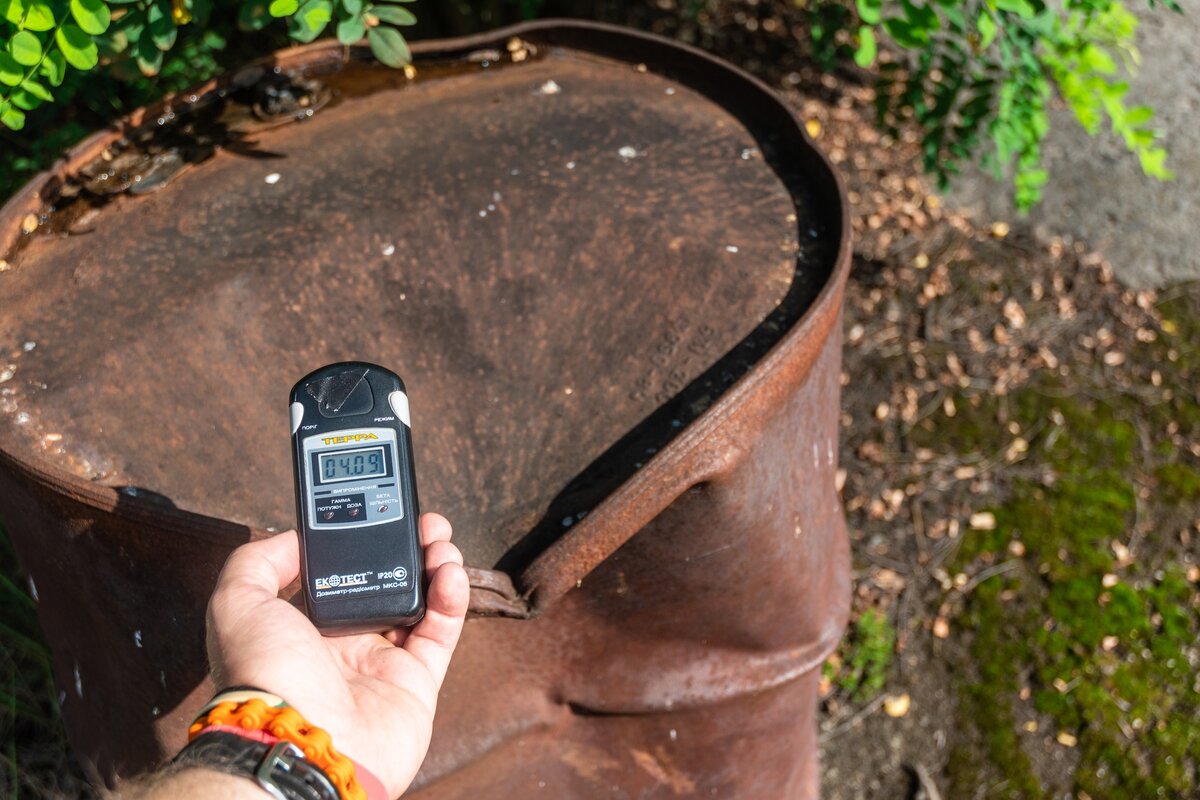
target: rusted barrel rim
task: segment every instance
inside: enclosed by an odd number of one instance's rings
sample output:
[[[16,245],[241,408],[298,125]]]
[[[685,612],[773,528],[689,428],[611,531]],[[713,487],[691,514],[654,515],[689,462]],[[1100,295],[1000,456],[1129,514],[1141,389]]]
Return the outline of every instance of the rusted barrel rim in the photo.
[[[543,552],[524,572],[520,584],[541,610],[573,586],[674,499],[692,486],[722,474],[739,459],[735,451],[707,452],[706,444],[714,430],[768,411],[773,396],[803,379],[840,316],[841,299],[851,260],[849,208],[844,183],[825,156],[813,144],[801,121],[769,87],[749,74],[698,49],[651,34],[602,23],[568,20],[544,20],[519,24],[476,35],[413,43],[415,60],[464,55],[474,50],[501,47],[514,35],[550,45],[561,36],[579,49],[588,50],[588,37],[635,47],[653,46],[679,64],[701,65],[741,84],[738,91],[784,110],[793,129],[778,132],[805,144],[835,188],[839,205],[839,243],[832,271],[814,301],[787,333],[726,392],[587,516]],[[83,479],[43,459],[0,449],[0,463],[81,503],[132,521],[150,522],[179,534],[228,541],[231,534],[248,533],[252,539],[270,535],[269,531],[191,511],[161,506],[141,497],[119,496],[118,490]],[[229,84],[233,72],[184,92],[172,94],[82,141],[0,207],[0,255],[12,249],[21,235],[21,220],[30,213],[41,213],[62,182],[115,141],[152,120],[183,97],[210,92]],[[281,51],[250,63],[287,68],[334,66],[350,59],[370,59],[369,50],[361,45],[347,49],[334,40],[327,40]]]

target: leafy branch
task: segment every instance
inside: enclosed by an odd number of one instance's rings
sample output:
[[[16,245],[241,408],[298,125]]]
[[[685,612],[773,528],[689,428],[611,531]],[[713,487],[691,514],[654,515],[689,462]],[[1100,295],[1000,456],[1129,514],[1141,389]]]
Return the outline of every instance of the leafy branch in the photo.
[[[829,62],[848,56],[865,69],[880,60],[877,109],[881,124],[894,134],[902,121],[913,121],[923,130],[923,167],[944,187],[966,162],[978,159],[999,177],[1010,172],[1017,206],[1025,210],[1038,202],[1049,176],[1042,166],[1041,146],[1049,127],[1048,105],[1057,90],[1089,134],[1096,135],[1105,121],[1138,158],[1145,174],[1160,180],[1172,179],[1152,108],[1126,104],[1129,85],[1122,75],[1135,71],[1140,59],[1135,44],[1137,20],[1120,0],[1066,0],[1060,4],[1036,0],[886,0],[854,0],[854,16],[837,0],[821,0],[810,9],[815,54]],[[881,59],[879,43],[888,39],[900,51],[900,61]],[[1164,0],[1168,10],[1181,11],[1173,0]]]
[[[120,75],[126,64],[136,67],[137,73],[152,78],[164,68],[164,56],[176,47],[180,28],[188,24],[204,29],[212,11],[212,0],[0,0],[0,125],[16,131],[24,127],[27,112],[56,100],[55,93],[67,77],[68,67],[86,73],[103,66]],[[400,4],[413,1],[377,2],[362,0],[244,0],[238,11],[238,26],[246,31],[261,31],[277,19],[286,20],[289,38],[298,42],[312,42],[334,22],[336,38],[347,46],[365,38],[380,62],[398,68],[410,64],[411,54],[400,28],[416,24],[416,17]]]

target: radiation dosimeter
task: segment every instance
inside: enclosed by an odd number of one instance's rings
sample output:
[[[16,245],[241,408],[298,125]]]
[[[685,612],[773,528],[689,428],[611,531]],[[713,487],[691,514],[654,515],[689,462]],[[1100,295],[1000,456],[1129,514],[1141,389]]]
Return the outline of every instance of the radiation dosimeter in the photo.
[[[408,397],[402,380],[390,370],[364,362],[342,362],[323,367],[302,378],[291,390],[290,403],[295,490],[301,546],[301,576],[305,609],[315,626],[324,634],[343,634],[377,631],[416,624],[425,614],[423,559],[418,526],[419,510],[415,482]]]

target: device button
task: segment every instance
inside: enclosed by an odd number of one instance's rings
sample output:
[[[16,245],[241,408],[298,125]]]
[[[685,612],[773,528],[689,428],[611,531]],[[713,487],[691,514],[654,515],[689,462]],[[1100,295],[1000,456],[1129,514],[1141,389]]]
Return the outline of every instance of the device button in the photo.
[[[390,393],[388,397],[388,402],[398,419],[411,429],[409,402],[407,395],[404,391],[397,390]]]

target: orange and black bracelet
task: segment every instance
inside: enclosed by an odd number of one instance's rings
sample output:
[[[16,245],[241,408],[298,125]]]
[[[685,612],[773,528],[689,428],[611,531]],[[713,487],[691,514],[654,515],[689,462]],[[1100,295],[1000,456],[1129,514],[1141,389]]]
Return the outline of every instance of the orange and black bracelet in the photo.
[[[286,772],[292,763],[267,764],[267,760],[285,752],[303,760],[303,765],[314,767],[318,774],[310,782],[320,796],[319,784],[327,781],[341,800],[386,800],[384,786],[377,778],[334,747],[328,732],[309,723],[279,696],[251,687],[236,687],[220,691],[201,711],[189,728],[189,744],[179,756],[192,752],[191,759],[201,743],[214,745],[221,742],[227,750],[231,735],[269,748],[260,767],[252,777],[272,794],[276,794],[268,776],[265,781],[263,771],[277,767]]]

